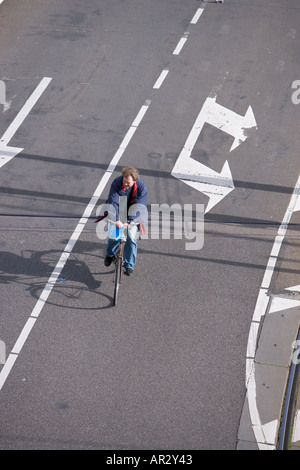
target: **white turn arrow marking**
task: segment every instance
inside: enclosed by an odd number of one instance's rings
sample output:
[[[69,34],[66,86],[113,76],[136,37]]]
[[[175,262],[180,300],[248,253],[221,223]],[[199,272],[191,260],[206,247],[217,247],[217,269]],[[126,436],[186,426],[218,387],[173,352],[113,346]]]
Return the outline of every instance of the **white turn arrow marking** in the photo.
[[[234,137],[234,141],[231,147],[230,152],[247,139],[247,133],[251,128],[258,127],[251,107],[250,105],[244,117],[216,103],[216,96],[207,98],[202,108],[201,113],[203,113],[206,122],[221,130]]]
[[[0,143],[0,168],[5,164],[10,161],[10,160],[24,149],[21,148],[9,147],[5,144],[1,142]]]
[[[195,145],[205,123],[208,123],[233,136],[234,140],[230,151],[237,147],[242,142],[246,140],[247,136],[247,130],[256,126],[255,118],[251,107],[248,108],[245,116],[241,116],[222,106],[216,103],[216,97],[208,97],[198,115],[191,131],[172,171],[171,175],[181,180],[195,189],[205,194],[209,197],[209,201],[205,211],[206,213],[234,189],[234,184],[228,162],[226,161],[220,174],[215,171],[195,160],[191,157],[192,151]]]
[[[185,154],[189,152],[185,148],[181,155],[182,160],[176,162],[176,164],[171,174],[185,183],[209,197],[209,201],[204,212],[206,213],[221,200],[234,189],[234,186],[232,177],[228,162],[225,162],[221,172],[219,173],[200,163]]]
[[[32,109],[52,79],[48,77],[44,77],[39,84],[17,115],[4,134],[0,140],[0,168],[6,163],[10,161],[15,156],[19,153],[24,150],[23,148],[9,147],[8,144],[11,139]]]

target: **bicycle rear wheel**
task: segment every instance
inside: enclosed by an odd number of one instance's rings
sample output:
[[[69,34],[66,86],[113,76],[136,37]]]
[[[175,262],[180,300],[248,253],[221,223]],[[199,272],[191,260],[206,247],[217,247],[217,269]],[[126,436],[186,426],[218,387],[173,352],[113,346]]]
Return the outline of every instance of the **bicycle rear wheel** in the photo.
[[[117,304],[119,287],[120,283],[121,265],[122,260],[120,259],[122,258],[118,257],[116,263],[115,281],[114,290],[114,306],[118,305]]]

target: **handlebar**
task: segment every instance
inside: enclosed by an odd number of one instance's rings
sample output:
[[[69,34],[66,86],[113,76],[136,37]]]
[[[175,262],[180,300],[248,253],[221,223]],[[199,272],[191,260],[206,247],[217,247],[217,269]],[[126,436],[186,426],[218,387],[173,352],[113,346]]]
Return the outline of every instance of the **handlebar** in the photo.
[[[123,225],[127,225],[127,229],[128,228],[131,226],[137,226],[141,224],[140,220],[139,222],[135,222],[133,221],[129,223],[126,222],[125,224],[122,224],[122,228],[125,226]],[[107,219],[107,222],[109,222],[115,225],[116,225],[116,221],[110,220],[112,219]]]

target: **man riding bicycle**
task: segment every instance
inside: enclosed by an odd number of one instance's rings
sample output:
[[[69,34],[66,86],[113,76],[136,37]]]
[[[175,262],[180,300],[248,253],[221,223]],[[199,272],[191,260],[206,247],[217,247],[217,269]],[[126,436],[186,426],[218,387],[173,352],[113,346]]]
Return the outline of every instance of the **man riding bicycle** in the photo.
[[[130,227],[130,223],[138,216],[133,209],[135,204],[147,206],[148,198],[148,190],[145,184],[139,177],[139,173],[136,168],[128,166],[122,169],[122,175],[114,179],[112,183],[106,204],[112,205],[115,210],[116,221],[115,224],[118,229],[127,229],[128,234],[124,249],[124,262],[125,274],[130,276],[133,272],[136,261],[137,251],[137,244],[136,235],[138,226],[134,225]],[[110,266],[118,250],[120,240],[109,238],[107,246],[106,256],[104,262],[105,266]],[[123,207],[126,200],[127,204],[125,210],[125,214],[123,214],[124,210],[120,206],[120,200]]]

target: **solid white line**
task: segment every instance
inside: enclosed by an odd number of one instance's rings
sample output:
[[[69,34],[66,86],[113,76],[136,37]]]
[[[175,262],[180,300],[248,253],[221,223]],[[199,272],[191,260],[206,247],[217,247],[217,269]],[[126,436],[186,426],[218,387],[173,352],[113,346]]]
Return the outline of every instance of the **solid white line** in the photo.
[[[143,106],[141,108],[139,112],[134,120],[132,124],[133,127],[137,127],[140,123],[144,116],[146,112],[147,111],[151,101],[149,100],[147,100]]]
[[[38,319],[36,318],[29,317],[26,323],[23,328],[23,329],[18,338],[11,352],[13,354],[14,354],[18,355],[20,352],[35,323]]]
[[[149,107],[150,101],[148,100],[142,107],[130,128],[100,181],[84,212],[59,259],[39,298],[19,336],[9,356],[0,373],[0,391],[3,386],[11,370],[16,359],[20,353],[31,331],[47,300],[62,270],[87,222],[99,199],[115,168],[138,126]]]
[[[170,70],[167,69],[163,70],[155,83],[153,87],[155,89],[159,89],[166,77],[169,72],[169,71]]]
[[[137,128],[136,126],[131,126],[127,132],[119,148],[123,150],[124,151],[128,145],[134,134]]]
[[[49,84],[53,78],[48,77],[44,77],[39,84],[17,115],[4,134],[0,140],[6,145],[7,145],[25,119],[32,109],[46,88]]]
[[[260,323],[262,312],[266,311],[269,300],[268,293],[268,289],[260,288],[253,316],[252,321]]]
[[[173,52],[173,55],[178,55],[181,51],[183,46],[187,40],[188,36],[189,33],[187,31],[182,38],[179,41],[176,47]]]
[[[198,9],[195,14],[190,23],[192,24],[196,24],[198,21],[204,10],[203,8],[198,8]]]

